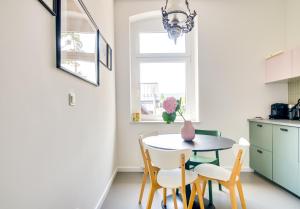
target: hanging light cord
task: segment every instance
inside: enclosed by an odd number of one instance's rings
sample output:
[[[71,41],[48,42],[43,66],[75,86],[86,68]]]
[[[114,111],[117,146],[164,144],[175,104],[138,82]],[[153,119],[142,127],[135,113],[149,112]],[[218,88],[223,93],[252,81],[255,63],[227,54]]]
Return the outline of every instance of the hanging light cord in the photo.
[[[166,10],[168,4],[168,0],[166,0],[166,4],[164,8]]]

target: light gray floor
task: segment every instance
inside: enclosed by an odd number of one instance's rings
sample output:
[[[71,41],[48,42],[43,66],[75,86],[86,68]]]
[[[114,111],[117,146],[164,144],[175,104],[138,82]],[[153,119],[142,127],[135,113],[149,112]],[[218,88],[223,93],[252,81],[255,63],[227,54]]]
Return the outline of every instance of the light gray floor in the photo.
[[[243,173],[241,177],[247,204],[247,209],[300,209],[300,199],[282,189],[257,175],[252,173]],[[145,209],[149,185],[146,185],[142,206],[138,204],[138,198],[142,174],[140,173],[118,173],[116,177],[109,193],[101,209]],[[216,183],[213,187],[214,203],[217,209],[231,209],[230,200],[227,191],[219,192]],[[162,193],[160,192],[156,194],[153,202],[152,209],[161,209],[160,205],[162,198]]]

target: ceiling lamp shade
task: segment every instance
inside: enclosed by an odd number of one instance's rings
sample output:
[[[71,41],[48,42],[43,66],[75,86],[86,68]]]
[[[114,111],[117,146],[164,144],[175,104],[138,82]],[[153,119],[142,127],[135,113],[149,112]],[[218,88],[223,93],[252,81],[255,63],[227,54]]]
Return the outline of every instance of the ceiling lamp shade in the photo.
[[[191,13],[189,6],[188,0],[166,0],[166,6],[161,8],[162,12],[162,19],[164,28],[168,33],[169,38],[175,41],[175,45],[177,40],[183,33],[187,33],[189,32],[193,29],[194,25],[194,19],[196,15],[197,15],[195,10]]]

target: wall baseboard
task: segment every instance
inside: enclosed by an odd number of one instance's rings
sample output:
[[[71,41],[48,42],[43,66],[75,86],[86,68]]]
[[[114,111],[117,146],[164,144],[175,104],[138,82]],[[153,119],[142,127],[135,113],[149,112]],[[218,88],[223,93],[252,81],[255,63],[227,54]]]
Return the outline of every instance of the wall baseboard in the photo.
[[[117,173],[118,173],[118,169],[117,167],[114,171],[107,184],[104,191],[101,196],[99,200],[98,201],[97,205],[96,205],[95,209],[101,209],[102,206],[110,190],[112,184],[114,180]]]
[[[129,172],[127,173],[136,172],[143,172],[143,168],[141,167],[118,167],[118,172],[126,172],[124,173]],[[249,167],[245,167],[243,168],[242,168],[241,172],[254,172],[253,169],[252,169]],[[223,167],[229,170],[230,170],[233,168],[229,166],[225,166]]]
[[[143,172],[143,168],[141,167],[118,167],[118,172],[124,173],[128,173],[127,172],[129,173],[136,172]]]
[[[250,172],[254,172],[254,170],[249,167],[243,167],[241,170],[241,172],[246,172],[244,173]],[[223,168],[229,169],[227,170],[232,170],[232,167],[227,167],[226,166]]]

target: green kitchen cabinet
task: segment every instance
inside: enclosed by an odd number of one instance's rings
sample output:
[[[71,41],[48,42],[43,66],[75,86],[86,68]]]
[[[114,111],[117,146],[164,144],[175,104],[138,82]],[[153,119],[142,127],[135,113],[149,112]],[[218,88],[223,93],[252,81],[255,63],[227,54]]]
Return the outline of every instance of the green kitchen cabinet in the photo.
[[[297,195],[300,197],[300,163],[299,161],[298,168],[298,191]],[[300,148],[299,151],[300,153]],[[300,142],[298,143],[300,144]],[[300,146],[300,145],[299,145],[299,146]]]
[[[272,152],[265,150],[254,145],[251,145],[250,150],[250,167],[260,174],[271,180],[273,179],[272,168]]]
[[[250,141],[251,145],[250,150],[250,167],[260,174],[300,197],[300,132],[299,123],[295,121],[295,125],[289,121],[287,121],[286,126],[283,121],[279,122],[275,120],[253,121],[250,120]]]
[[[270,124],[260,123],[254,122],[250,122],[250,141],[251,145],[250,150],[250,167],[258,173],[272,180],[273,176],[272,171],[272,151],[273,147],[272,142],[273,144],[272,133],[272,125]]]
[[[299,132],[298,128],[294,127],[283,126],[277,125],[273,125],[273,181],[290,191],[298,195],[299,185]]]
[[[298,150],[298,178],[297,176],[298,182],[297,181],[298,188],[297,194],[300,198],[300,129],[298,129],[298,147],[299,145]]]
[[[272,126],[271,124],[252,122],[250,122],[250,142],[251,144],[261,148],[270,152],[272,152]]]

